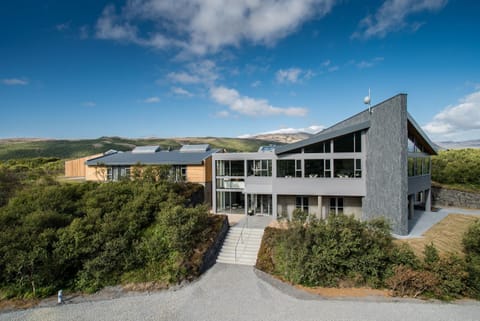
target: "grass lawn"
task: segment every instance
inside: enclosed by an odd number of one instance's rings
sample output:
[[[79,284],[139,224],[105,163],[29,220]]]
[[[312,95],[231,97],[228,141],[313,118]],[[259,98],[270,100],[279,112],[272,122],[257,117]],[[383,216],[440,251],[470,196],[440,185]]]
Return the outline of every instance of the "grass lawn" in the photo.
[[[455,214],[450,214],[435,225],[422,235],[422,238],[396,240],[395,242],[401,243],[402,242],[409,244],[418,256],[423,257],[424,246],[428,244],[433,243],[439,252],[439,254],[445,254],[451,252],[463,255],[463,250],[462,239],[464,234],[472,223],[479,219],[480,219],[480,215],[478,216]]]

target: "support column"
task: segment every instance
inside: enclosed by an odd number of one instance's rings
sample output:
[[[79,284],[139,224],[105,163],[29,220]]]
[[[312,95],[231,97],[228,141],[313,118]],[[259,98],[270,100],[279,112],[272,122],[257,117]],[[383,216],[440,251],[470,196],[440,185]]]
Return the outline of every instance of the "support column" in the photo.
[[[408,215],[408,219],[413,219],[414,213],[414,202],[415,194],[410,194],[412,195],[408,195],[409,204]]]
[[[427,212],[431,212],[431,189],[426,189],[424,193],[425,193],[425,211]]]
[[[318,205],[317,203],[319,215],[319,219],[324,219],[323,206],[323,201],[322,196],[318,196]]]
[[[277,219],[277,194],[273,193],[272,194],[272,215],[275,220]]]

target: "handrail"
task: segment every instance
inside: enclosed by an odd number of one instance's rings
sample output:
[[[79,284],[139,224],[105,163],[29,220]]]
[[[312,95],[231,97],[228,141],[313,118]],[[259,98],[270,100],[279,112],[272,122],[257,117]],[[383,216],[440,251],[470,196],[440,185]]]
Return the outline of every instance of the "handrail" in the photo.
[[[248,215],[246,215],[246,219],[245,220],[242,228],[240,234],[240,236],[237,241],[235,246],[235,250],[234,255],[235,253],[234,261],[236,265],[237,262],[237,249],[240,241],[242,241],[242,245],[243,243],[243,233],[245,228],[248,228]]]

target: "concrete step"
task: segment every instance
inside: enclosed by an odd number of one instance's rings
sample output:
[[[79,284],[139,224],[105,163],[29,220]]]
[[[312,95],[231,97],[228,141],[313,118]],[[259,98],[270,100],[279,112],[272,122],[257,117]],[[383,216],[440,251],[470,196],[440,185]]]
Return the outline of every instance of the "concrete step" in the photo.
[[[264,231],[263,229],[258,229],[238,228],[234,227],[229,230],[217,259],[217,262],[230,264],[255,265],[257,257]]]

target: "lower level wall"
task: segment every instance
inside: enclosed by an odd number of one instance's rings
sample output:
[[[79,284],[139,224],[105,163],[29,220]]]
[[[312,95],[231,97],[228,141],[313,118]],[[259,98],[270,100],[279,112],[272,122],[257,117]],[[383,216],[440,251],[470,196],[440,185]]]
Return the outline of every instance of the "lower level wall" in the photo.
[[[442,206],[447,206],[465,208],[471,208],[480,209],[480,193],[476,193],[466,192],[443,188],[435,186],[432,186],[432,196],[433,206],[441,207]]]

